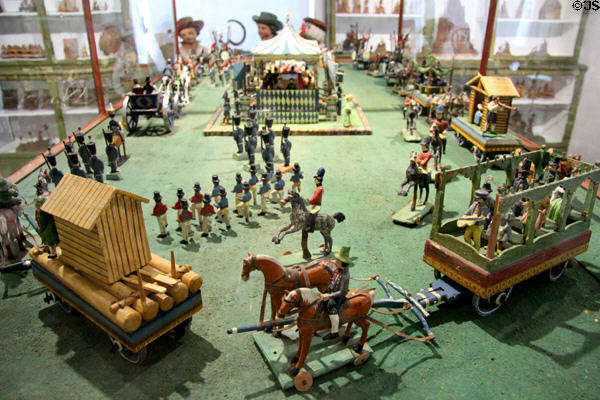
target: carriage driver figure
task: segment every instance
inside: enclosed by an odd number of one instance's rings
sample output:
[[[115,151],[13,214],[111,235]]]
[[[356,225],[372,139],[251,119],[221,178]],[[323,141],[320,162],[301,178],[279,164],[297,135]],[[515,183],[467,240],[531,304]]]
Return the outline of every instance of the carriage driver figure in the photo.
[[[339,322],[339,311],[345,300],[349,289],[349,278],[350,280],[349,268],[351,261],[349,256],[350,250],[350,246],[341,246],[340,251],[334,255],[336,261],[334,261],[336,267],[332,279],[324,294],[321,295],[321,301],[326,302],[326,308],[330,319],[331,325],[330,333],[324,336],[322,340],[330,340],[338,338]]]
[[[321,166],[314,177],[314,181],[316,185],[316,188],[313,195],[309,201],[312,207],[310,212],[308,221],[308,232],[310,233],[314,232],[314,228],[316,217],[320,210],[321,206],[323,190],[322,184],[325,173],[325,169]]]

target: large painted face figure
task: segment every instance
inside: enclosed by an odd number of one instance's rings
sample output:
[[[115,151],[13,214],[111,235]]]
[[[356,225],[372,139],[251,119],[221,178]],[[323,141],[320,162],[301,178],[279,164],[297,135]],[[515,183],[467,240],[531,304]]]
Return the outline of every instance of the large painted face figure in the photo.
[[[179,34],[185,44],[193,44],[198,41],[197,40],[198,33],[195,28],[191,27],[187,28],[185,28],[180,31]]]
[[[275,36],[273,31],[271,27],[268,25],[261,23],[257,23],[258,29],[258,33],[261,38],[261,40],[267,40],[272,38]]]

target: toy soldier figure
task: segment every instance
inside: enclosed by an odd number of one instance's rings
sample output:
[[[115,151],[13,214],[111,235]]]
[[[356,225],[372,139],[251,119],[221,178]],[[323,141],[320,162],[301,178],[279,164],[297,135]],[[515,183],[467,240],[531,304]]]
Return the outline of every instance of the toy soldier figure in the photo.
[[[307,221],[308,228],[308,232],[310,233],[314,232],[314,226],[317,214],[319,213],[321,206],[323,192],[323,188],[322,184],[325,172],[325,169],[321,167],[318,169],[317,173],[314,177],[314,181],[316,188],[313,195],[309,201],[312,207]]]
[[[200,215],[202,220],[202,232],[203,230],[202,237],[207,237],[209,232],[212,230],[211,223],[212,217],[215,213],[214,207],[211,204],[211,197],[207,192],[204,196],[203,203],[204,205],[200,211]]]
[[[245,125],[245,151],[247,152],[250,165],[254,165],[255,159],[255,154],[257,143],[257,138],[253,134],[253,125]]]
[[[215,68],[216,68],[214,64],[213,65],[209,67],[209,75],[211,83],[211,84],[216,86],[215,73]]]
[[[341,115],[342,103],[342,97],[343,95],[341,87],[339,83],[337,85],[337,93],[336,91],[337,98],[337,102],[336,107],[337,115],[339,116]]]
[[[67,157],[70,167],[71,174],[79,176],[83,178],[87,178],[88,177],[86,173],[81,167],[76,153],[67,153]]]
[[[543,175],[539,182],[542,184],[546,184],[554,182],[558,177],[558,169],[560,166],[560,157],[554,157],[550,162],[545,170]]]
[[[174,72],[172,59],[168,58],[166,64],[162,74],[163,86],[166,86],[168,83],[173,81],[173,78]]]
[[[182,229],[181,228],[182,234],[182,240],[179,242],[187,246],[190,233],[191,222],[194,218],[193,213],[189,211],[189,207],[187,199],[181,199],[181,209],[178,213],[178,217],[177,221]]]
[[[217,203],[215,203],[215,206],[218,207],[217,216],[217,222],[221,223],[224,221],[226,225],[227,230],[230,230],[231,227],[230,224],[228,201],[225,187],[220,187],[220,197]]]
[[[336,268],[331,281],[324,294],[321,295],[321,301],[326,302],[327,310],[331,324],[330,333],[324,336],[322,340],[330,340],[338,338],[339,322],[339,311],[346,298],[349,288],[349,279],[350,281],[349,267],[351,263],[349,256],[350,246],[342,246],[339,252],[334,255]]]
[[[78,145],[78,153],[81,158],[85,168],[87,174],[92,174],[92,170],[90,166],[90,161],[91,155],[85,143],[85,135],[81,132],[81,128],[78,128],[78,133],[74,134],[76,141]]]
[[[198,223],[200,226],[201,222],[200,210],[202,207],[203,199],[204,197],[201,192],[201,188],[200,183],[196,182],[193,187],[194,195],[190,198],[191,206],[190,208],[193,215],[194,219],[196,218],[196,212],[198,215]]]
[[[231,107],[230,102],[228,97],[224,97],[224,101],[223,106],[224,110],[223,113],[224,114],[223,119],[221,125],[228,125],[230,122],[230,117]]]
[[[286,124],[284,121],[284,125],[282,129],[282,136],[280,149],[282,154],[284,158],[284,167],[288,167],[290,163],[290,155],[292,144],[289,140],[288,138],[290,133],[290,128],[286,126]]]
[[[269,183],[269,179],[268,174],[264,173],[261,178],[262,184],[260,187],[258,194],[261,196],[261,211],[257,214],[260,216],[264,216],[266,213],[266,200],[271,190],[271,186]]]
[[[267,130],[267,143],[271,145],[272,146],[274,146],[275,138],[275,134],[272,128],[273,124],[274,121],[272,117],[269,117],[265,118],[265,123]]]
[[[257,170],[256,165],[252,164],[250,166],[250,172],[251,176],[248,182],[250,186],[250,190],[252,194],[253,201],[253,205],[256,206],[257,204],[257,190],[256,186],[258,182],[258,177],[256,176]]]
[[[265,168],[266,174],[270,182],[273,176],[273,163],[271,162],[267,162],[265,166]]]
[[[117,148],[112,141],[112,132],[103,131],[106,147],[105,151],[107,156],[110,168],[110,172],[107,178],[112,179],[117,176],[119,172],[117,168],[117,163],[119,156],[119,152]]]
[[[51,151],[52,148],[48,147],[48,154],[43,156],[47,162],[50,169],[49,174],[53,183],[57,186],[64,175],[56,166],[57,164],[56,157]]]
[[[59,242],[59,239],[54,220],[52,215],[40,210],[48,197],[42,195],[35,198],[36,211],[35,216],[40,237],[43,244],[48,247],[48,258],[53,259],[57,257],[56,250],[56,246]]]
[[[530,171],[531,170],[521,168],[518,173],[518,177],[513,181],[512,187],[512,191],[515,192],[521,191],[529,189],[529,185],[528,178]]]
[[[259,126],[258,122],[256,118],[256,110],[252,109],[253,110],[249,110],[248,114],[249,116],[252,128],[252,134],[257,141],[258,138],[258,134]]]
[[[416,162],[421,173],[429,174],[427,165],[429,161],[432,157],[432,155],[429,151],[429,138],[425,137],[421,142],[421,152],[417,156]]]
[[[278,201],[282,201],[285,186],[285,182],[282,178],[282,172],[278,170],[275,174],[276,180],[274,184],[274,189],[273,194],[277,196],[278,197]]]
[[[246,223],[249,223],[250,209],[249,204],[252,197],[252,195],[250,192],[250,184],[246,181],[244,181],[243,186],[243,194],[241,198],[242,206],[242,212]],[[237,215],[240,216],[242,215]]]
[[[214,202],[217,203],[219,202],[222,189],[224,190],[224,188],[220,185],[220,181],[218,175],[213,175],[212,178],[213,185],[213,189],[211,195],[213,199]]]
[[[90,136],[90,141],[85,145],[88,151],[87,151],[90,156],[89,161],[89,165],[93,171],[94,179],[102,184],[104,181],[104,164],[102,160],[97,156],[96,151],[96,144],[92,141]]]
[[[239,114],[235,114],[233,118],[233,138],[237,145],[237,154],[242,154],[243,152],[243,146],[244,132],[240,127],[241,118]]]
[[[176,202],[172,207],[172,209],[176,210],[178,213],[181,208],[181,203],[185,196],[184,192],[182,188],[178,188],[176,194],[178,200]],[[181,224],[179,222],[179,225],[176,231],[179,232],[182,230]]]
[[[237,95],[234,100],[234,112],[239,115],[240,113],[241,115],[240,103],[239,98],[238,100]],[[234,93],[237,93],[237,91],[234,91]]]
[[[115,115],[115,111],[113,110],[108,111],[110,118],[109,125],[109,129],[112,133],[112,137],[110,141],[114,144],[117,149],[119,153],[119,158],[118,162],[125,161],[120,159],[123,157],[127,158],[125,146],[125,138],[122,132],[121,124],[114,119]],[[120,149],[123,145],[123,155],[121,155]]]
[[[236,178],[236,183],[233,188],[232,193],[235,193],[235,198],[236,210],[234,210],[234,213],[238,214],[238,217],[241,217],[241,203],[240,203],[242,195],[243,190],[242,177],[241,173],[236,173],[235,180]]]
[[[293,167],[293,173],[290,179],[292,183],[292,187],[291,188],[292,192],[298,192],[298,194],[301,190],[301,179],[303,179],[303,176],[299,163],[295,163]]]
[[[167,206],[162,202],[162,198],[159,191],[154,191],[154,197],[155,205],[153,209],[152,216],[158,217],[157,218],[160,230],[160,235],[159,233],[158,238],[164,238],[169,234],[166,230],[167,225]]]
[[[268,140],[268,132],[264,126],[261,132],[261,152],[263,161],[266,163],[273,160],[273,158],[271,158],[271,154],[272,146],[269,145]]]
[[[464,239],[467,244],[471,244],[471,240],[473,240],[473,245],[478,252],[481,246],[481,235],[488,219],[490,218],[492,212],[487,205],[487,199],[489,195],[486,189],[479,189],[475,191],[475,201],[469,208],[463,217],[469,223],[464,234]]]
[[[148,77],[147,75],[145,79],[145,84],[143,88],[145,94],[150,94],[154,93],[155,89],[153,85],[151,84],[149,75]]]

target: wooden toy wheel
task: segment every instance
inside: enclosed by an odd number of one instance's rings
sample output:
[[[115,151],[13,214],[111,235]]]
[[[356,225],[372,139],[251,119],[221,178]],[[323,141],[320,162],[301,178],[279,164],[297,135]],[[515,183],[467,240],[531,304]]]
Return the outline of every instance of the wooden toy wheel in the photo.
[[[124,347],[122,347],[119,351],[119,353],[123,359],[133,364],[140,364],[146,359],[147,355],[147,348],[145,347],[141,349],[141,350],[137,352],[133,352]]]
[[[472,306],[474,310],[478,315],[483,316],[488,316],[492,314],[501,308],[503,304],[507,301],[513,289],[512,286],[492,296],[488,299],[484,299],[474,294],[472,301]]]
[[[353,363],[354,363],[355,366],[363,365],[362,364],[367,361],[370,356],[370,353],[367,351],[363,351],[360,355],[355,358]]]
[[[312,386],[313,382],[313,378],[311,374],[309,372],[305,371],[300,371],[296,376],[294,380],[294,384],[296,389],[300,392],[305,392],[309,390]]]
[[[552,282],[556,282],[562,275],[564,275],[565,271],[569,264],[570,260],[568,260],[564,262],[551,268],[547,271],[547,277],[548,281]]]

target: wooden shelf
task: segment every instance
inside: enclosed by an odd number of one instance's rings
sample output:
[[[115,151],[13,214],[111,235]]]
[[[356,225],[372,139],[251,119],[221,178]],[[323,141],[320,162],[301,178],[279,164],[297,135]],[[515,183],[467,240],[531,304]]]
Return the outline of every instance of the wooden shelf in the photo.
[[[26,110],[22,109],[12,110],[8,110],[4,109],[0,111],[0,117],[24,117],[47,116],[54,116],[54,109],[48,109]]]
[[[498,18],[496,26],[496,37],[510,37],[549,38],[561,36],[571,29],[576,28],[579,24],[579,19],[553,20],[518,19],[506,19]]]
[[[399,18],[398,14],[361,14],[345,13],[340,14],[336,14],[336,18],[392,18],[397,20]],[[404,20],[411,19],[419,19],[424,17],[423,15],[409,14],[405,14],[403,17]]]

